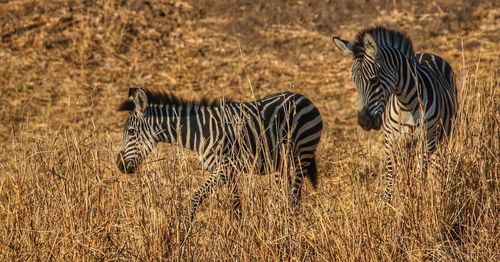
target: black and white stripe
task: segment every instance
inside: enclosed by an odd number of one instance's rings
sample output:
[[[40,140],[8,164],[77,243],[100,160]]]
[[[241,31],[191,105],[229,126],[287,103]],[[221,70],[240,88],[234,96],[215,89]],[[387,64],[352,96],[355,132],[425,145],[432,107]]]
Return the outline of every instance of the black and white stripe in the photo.
[[[437,144],[450,134],[452,126],[452,122],[457,110],[456,92],[453,72],[451,66],[443,59],[438,56],[427,53],[414,53],[411,40],[404,34],[381,27],[375,27],[360,31],[354,41],[346,41],[336,37],[333,38],[335,44],[340,50],[354,58],[352,69],[352,76],[358,91],[358,122],[363,129],[367,130],[384,128],[385,145],[388,158],[387,166],[388,172],[384,196],[385,201],[392,201],[393,183],[393,166],[396,147],[402,142],[403,137],[415,137],[416,127],[421,126],[423,120],[425,140],[425,151],[419,156],[424,158],[424,172],[426,172],[426,160],[435,151]]]
[[[292,187],[292,204],[297,205],[300,199],[301,186],[305,175],[309,177],[315,187],[317,182],[317,175],[315,153],[322,131],[322,119],[316,106],[306,97],[300,94],[286,92],[274,94],[256,101],[243,103],[230,101],[213,102],[203,101],[196,102],[183,100],[171,94],[150,91],[132,87],[129,91],[129,99],[121,105],[120,110],[131,112],[124,126],[122,150],[118,156],[117,163],[119,169],[126,173],[134,173],[142,161],[155,147],[160,142],[173,143],[197,152],[202,162],[203,168],[212,174],[193,195],[191,201],[191,211],[192,217],[206,195],[211,192],[216,184],[224,184],[230,187],[234,196],[233,203],[237,216],[241,214],[239,195],[233,177],[237,172],[254,170],[260,174],[283,171],[285,161],[295,166],[295,173],[293,181],[289,180]]]

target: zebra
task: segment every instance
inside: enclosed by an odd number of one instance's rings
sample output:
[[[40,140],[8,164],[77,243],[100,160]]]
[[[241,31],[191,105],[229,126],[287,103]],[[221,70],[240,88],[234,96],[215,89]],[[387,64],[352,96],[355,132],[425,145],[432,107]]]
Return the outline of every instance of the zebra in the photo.
[[[437,145],[450,135],[452,124],[457,111],[457,97],[453,70],[448,62],[436,55],[428,53],[414,53],[412,42],[408,36],[400,32],[377,26],[360,31],[354,41],[347,41],[337,37],[333,37],[334,45],[344,53],[353,57],[351,76],[357,88],[358,94],[358,124],[366,131],[373,129],[378,130],[383,126],[385,150],[387,157],[387,174],[383,199],[390,203],[392,199],[394,179],[393,174],[393,167],[395,160],[396,147],[403,142],[403,138],[411,137],[411,141],[416,141],[417,127],[422,127],[425,139],[423,149],[418,155],[423,161],[422,171],[426,175],[428,159],[436,149]]]
[[[279,171],[284,170],[285,158],[296,168],[292,184],[291,175],[287,174],[288,180],[291,187],[291,206],[296,207],[300,201],[303,177],[307,176],[316,189],[317,183],[316,150],[321,136],[323,124],[319,110],[306,96],[297,93],[287,92],[277,93],[252,102],[237,102],[230,100],[209,101],[205,99],[198,101],[189,101],[169,92],[155,91],[133,86],[129,90],[128,99],[120,105],[118,110],[130,112],[123,128],[123,138],[121,150],[118,154],[116,162],[118,169],[123,173],[135,173],[143,160],[156,146],[159,142],[172,143],[197,152],[204,170],[210,172],[210,176],[194,193],[191,198],[191,220],[204,199],[218,185],[225,185],[231,190],[233,207],[237,219],[241,218],[242,213],[239,193],[234,179],[237,172],[253,170],[260,174],[276,172],[276,180],[279,180]]]

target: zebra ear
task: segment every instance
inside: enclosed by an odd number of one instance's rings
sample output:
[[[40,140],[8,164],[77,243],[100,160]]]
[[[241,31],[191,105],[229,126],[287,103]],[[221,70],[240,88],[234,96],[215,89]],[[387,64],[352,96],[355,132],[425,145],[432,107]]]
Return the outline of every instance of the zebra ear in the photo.
[[[133,91],[133,98],[132,98],[135,105],[135,112],[139,114],[143,114],[144,110],[146,109],[147,103],[147,97],[145,93],[141,88],[134,87],[130,89],[136,89],[134,93]],[[129,89],[129,95],[131,91]]]
[[[350,55],[354,55],[353,49],[353,45],[351,42],[343,40],[338,37],[333,37],[333,41],[337,48],[345,54]]]
[[[139,88],[140,87],[135,86],[131,86],[129,89],[128,95],[130,100],[131,99],[132,100],[134,95]]]
[[[365,35],[363,37],[363,42],[365,53],[366,54],[371,57],[376,58],[378,50],[376,41],[375,40],[371,34],[367,33],[365,33]]]

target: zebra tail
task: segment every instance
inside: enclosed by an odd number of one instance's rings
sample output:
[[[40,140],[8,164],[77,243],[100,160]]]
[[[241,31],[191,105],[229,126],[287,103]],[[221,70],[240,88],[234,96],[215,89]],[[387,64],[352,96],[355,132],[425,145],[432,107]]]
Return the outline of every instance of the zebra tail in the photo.
[[[308,172],[307,172],[309,180],[310,180],[315,190],[316,189],[317,189],[318,180],[317,173],[317,169],[316,162],[315,158],[313,158],[310,163],[308,167]]]

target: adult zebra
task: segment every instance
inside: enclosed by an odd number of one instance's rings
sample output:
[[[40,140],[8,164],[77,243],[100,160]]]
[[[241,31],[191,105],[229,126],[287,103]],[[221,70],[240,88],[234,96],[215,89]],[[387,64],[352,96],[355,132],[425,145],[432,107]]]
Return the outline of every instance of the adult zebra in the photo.
[[[402,33],[381,27],[374,27],[360,31],[354,41],[346,41],[337,37],[333,38],[334,44],[344,53],[353,57],[352,76],[358,91],[358,123],[365,130],[379,130],[383,123],[384,131],[385,145],[387,156],[387,174],[384,198],[388,202],[392,201],[393,185],[393,166],[396,147],[407,136],[415,138],[416,127],[420,126],[424,127],[425,143],[423,153],[419,156],[424,158],[424,173],[426,169],[428,157],[434,152],[438,143],[450,134],[453,119],[457,110],[456,92],[453,71],[450,65],[443,59],[435,55],[427,53],[415,53],[410,39]]]
[[[295,165],[295,175],[292,186],[291,176],[287,174],[292,190],[292,205],[297,205],[300,199],[301,188],[304,176],[308,176],[315,187],[317,183],[317,172],[315,158],[315,151],[320,139],[323,124],[319,111],[308,98],[300,94],[287,92],[274,94],[256,101],[244,103],[228,101],[212,102],[204,100],[197,102],[185,100],[168,93],[148,91],[133,86],[129,91],[129,99],[121,104],[119,111],[131,111],[124,126],[122,148],[117,159],[118,169],[124,173],[134,173],[142,161],[156,146],[160,142],[173,143],[197,152],[205,170],[210,171],[211,175],[198,189],[191,198],[191,220],[203,200],[216,184],[224,184],[232,190],[234,207],[237,218],[241,217],[240,198],[233,177],[236,172],[253,169],[260,174],[283,170],[285,163]]]

